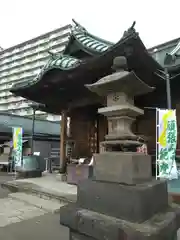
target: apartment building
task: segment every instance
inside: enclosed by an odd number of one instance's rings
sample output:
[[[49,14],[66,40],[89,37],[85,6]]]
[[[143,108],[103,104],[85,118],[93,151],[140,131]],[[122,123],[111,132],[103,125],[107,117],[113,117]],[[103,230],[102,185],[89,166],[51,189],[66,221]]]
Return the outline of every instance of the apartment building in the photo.
[[[49,57],[49,51],[55,53],[61,53],[64,49],[68,41],[69,36],[71,28],[69,24],[63,27],[47,33],[30,40],[4,50],[1,46],[0,49],[0,112],[5,112],[17,115],[26,116],[31,116],[33,112],[30,106],[31,101],[28,100],[21,97],[15,96],[9,91],[13,84],[18,82],[31,81],[39,72],[44,65],[48,61]],[[37,111],[36,116],[49,120],[56,121],[60,120],[60,116],[54,116],[41,111]]]

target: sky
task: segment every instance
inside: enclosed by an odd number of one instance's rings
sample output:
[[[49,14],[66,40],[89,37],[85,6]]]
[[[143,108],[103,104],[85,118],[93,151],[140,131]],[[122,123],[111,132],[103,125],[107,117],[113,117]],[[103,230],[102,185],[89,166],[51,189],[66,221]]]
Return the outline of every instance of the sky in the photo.
[[[30,39],[47,32],[71,23],[71,19],[73,18],[87,29],[92,34],[113,42],[117,42],[121,37],[124,31],[128,29],[132,25],[133,21],[136,21],[136,29],[147,48],[157,45],[176,38],[180,37],[179,18],[180,0],[123,0],[112,0],[110,1],[96,0],[31,0],[1,0],[0,5],[0,47],[7,48]]]

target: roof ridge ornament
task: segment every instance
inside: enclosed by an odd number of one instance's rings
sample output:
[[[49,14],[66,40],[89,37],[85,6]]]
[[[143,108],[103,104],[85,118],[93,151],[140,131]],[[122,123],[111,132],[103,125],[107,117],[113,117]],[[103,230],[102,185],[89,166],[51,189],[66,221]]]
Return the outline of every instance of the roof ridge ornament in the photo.
[[[54,58],[54,60],[58,58],[56,57],[61,58],[64,56],[63,52],[61,53],[55,53],[51,51],[48,51],[48,53],[53,60]]]
[[[73,22],[75,26],[72,26],[72,32],[73,30],[80,31],[86,33],[87,33],[87,32],[86,28],[85,28],[75,20],[73,18],[72,21]]]
[[[136,31],[134,27],[135,27],[136,21],[134,21],[130,28],[129,27],[127,31],[126,32],[125,30],[122,38],[125,38],[135,33],[136,33]]]

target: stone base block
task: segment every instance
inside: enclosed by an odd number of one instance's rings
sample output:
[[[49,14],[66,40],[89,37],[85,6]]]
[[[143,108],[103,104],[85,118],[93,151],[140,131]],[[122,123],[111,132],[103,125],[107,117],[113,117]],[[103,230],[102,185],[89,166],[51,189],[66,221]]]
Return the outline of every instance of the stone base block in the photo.
[[[127,221],[111,217],[91,211],[84,209],[77,208],[76,205],[67,205],[62,207],[60,211],[61,216],[60,223],[70,228],[70,230],[79,234],[76,234],[77,238],[71,238],[76,235],[72,234],[70,239],[87,240],[95,240],[110,239],[117,240],[121,239],[134,240],[175,240],[177,236],[177,232],[179,224],[180,210],[178,207],[169,207],[169,209],[163,213],[155,215],[149,220],[140,224]]]
[[[158,212],[164,211],[168,206],[168,200],[167,185],[165,181],[153,181],[148,183],[140,184],[134,186],[128,185],[124,185],[116,183],[101,182],[99,181],[86,180],[79,183],[77,193],[77,205],[83,208],[118,218],[129,220],[133,222],[141,222],[145,221],[151,217]]]
[[[151,158],[149,155],[145,155],[142,153],[126,152],[103,152],[105,153],[95,154],[94,157],[94,177],[96,180],[121,183],[134,184],[140,183],[146,181],[150,181],[152,177],[151,164]]]
[[[83,234],[77,233],[79,232],[71,231],[70,230],[70,235],[69,239],[72,240],[97,240],[95,239],[90,237]]]
[[[83,234],[77,233],[79,232],[70,231],[70,235],[69,239],[72,240],[97,240],[97,239],[87,236]],[[175,236],[173,233],[172,239],[170,238],[172,237],[166,238],[166,240],[170,240],[168,239],[174,240],[178,240],[177,233],[175,233]],[[125,235],[123,239],[121,237],[122,240],[124,239],[127,240],[134,239],[133,237],[131,238],[127,238],[129,237]],[[151,237],[147,240],[152,239],[150,240],[155,240],[153,239],[157,240],[157,239],[160,240],[157,238],[155,236],[155,238],[152,236],[153,237],[149,236]],[[146,239],[148,238],[146,237],[142,237],[141,240]],[[139,240],[137,237],[135,240]],[[163,239],[164,240],[164,238],[161,238],[161,240]]]

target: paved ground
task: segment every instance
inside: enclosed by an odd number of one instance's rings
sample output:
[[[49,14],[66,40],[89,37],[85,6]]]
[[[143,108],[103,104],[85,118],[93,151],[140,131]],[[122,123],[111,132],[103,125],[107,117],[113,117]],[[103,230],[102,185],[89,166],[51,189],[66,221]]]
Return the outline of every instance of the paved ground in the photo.
[[[50,210],[46,204],[41,202],[37,203],[38,202],[35,198],[36,206],[27,203],[27,198],[22,201],[18,200],[18,197],[22,197],[22,195],[15,195],[15,199],[8,196],[8,190],[5,190],[0,187],[0,239],[13,240],[25,240],[23,239],[32,240],[37,240],[41,239],[46,240],[68,240],[69,236],[68,233],[68,229],[64,227],[59,224],[59,214],[53,214],[49,212]],[[0,183],[7,181],[12,179],[12,176],[9,176],[5,173],[0,173]],[[29,199],[31,195],[28,195],[29,202],[32,202],[32,199]],[[43,204],[43,208],[40,207],[41,204]],[[180,240],[180,232],[178,240]]]
[[[5,240],[35,240],[41,240],[39,239],[47,240],[51,239],[52,240],[68,240],[68,229],[62,226],[60,226],[59,221],[59,214],[50,214],[50,213],[42,216],[33,218],[19,223],[12,224],[3,228],[0,228],[0,239]]]
[[[73,185],[67,184],[67,183],[60,180],[61,176],[57,174],[49,174],[47,173],[42,175],[44,176],[40,178],[19,179],[17,180],[11,180],[7,182],[2,187],[7,188],[11,190],[14,189],[17,191],[32,193],[42,197],[48,197],[52,199],[59,199],[60,201],[71,202],[76,202],[77,198],[77,187]]]
[[[18,201],[18,199],[12,199],[8,197],[9,191],[0,187],[0,239],[13,240],[23,240],[25,239],[30,240],[35,239],[33,240],[38,240],[42,238],[44,240],[48,239],[55,240],[68,240],[68,229],[67,229],[59,224],[59,214],[55,214],[49,213],[45,209],[41,209],[21,201]],[[0,172],[0,184],[5,181],[8,181],[12,179],[12,176],[8,175],[5,173]]]
[[[10,181],[14,178],[12,178],[12,175],[10,175],[6,174],[8,173],[0,172],[0,198],[3,198],[8,196],[9,191],[6,189],[2,189],[1,187],[1,183],[8,181]]]

